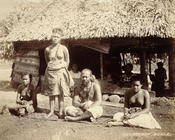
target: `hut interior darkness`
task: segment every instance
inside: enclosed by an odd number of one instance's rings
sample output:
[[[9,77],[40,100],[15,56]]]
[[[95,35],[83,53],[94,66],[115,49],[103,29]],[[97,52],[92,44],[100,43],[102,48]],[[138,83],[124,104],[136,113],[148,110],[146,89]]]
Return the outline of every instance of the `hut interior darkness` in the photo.
[[[70,57],[70,63],[73,64],[77,64],[80,71],[85,68],[88,68],[92,70],[93,72],[93,74],[95,74],[97,78],[100,78],[100,58],[99,60],[100,55],[99,52],[93,50],[85,47],[79,46],[75,46],[73,47],[69,47]]]

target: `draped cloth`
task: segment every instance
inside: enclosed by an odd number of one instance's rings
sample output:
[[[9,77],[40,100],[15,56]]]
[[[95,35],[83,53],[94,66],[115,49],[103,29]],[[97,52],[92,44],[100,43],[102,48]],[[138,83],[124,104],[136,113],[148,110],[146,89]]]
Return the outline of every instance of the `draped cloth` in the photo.
[[[70,96],[70,86],[71,88],[74,84],[74,82],[71,76],[66,68],[62,68],[58,70],[50,70],[46,69],[44,83],[44,95],[50,96],[61,95],[66,96]]]
[[[161,129],[161,127],[157,121],[156,121],[151,112],[143,114],[140,115],[134,118],[130,119],[124,119],[124,114],[123,112],[119,112],[115,114],[114,113],[113,120],[118,122],[122,122],[126,125],[138,127],[150,129]]]

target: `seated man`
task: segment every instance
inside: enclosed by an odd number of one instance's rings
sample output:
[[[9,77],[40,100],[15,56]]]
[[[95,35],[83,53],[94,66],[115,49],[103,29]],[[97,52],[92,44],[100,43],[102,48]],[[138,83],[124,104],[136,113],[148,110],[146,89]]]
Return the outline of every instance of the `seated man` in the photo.
[[[16,105],[10,105],[8,106],[9,110],[14,111],[15,111],[15,115],[17,112],[17,115],[22,116],[27,115],[25,114],[30,114],[34,112],[33,101],[34,92],[34,88],[32,84],[31,83],[32,79],[32,75],[28,74],[23,74],[22,77],[23,83],[20,85],[19,86],[17,92]]]
[[[65,109],[65,115],[66,113],[65,120],[76,121],[80,120],[89,119],[93,122],[98,118],[102,116],[103,112],[103,109],[101,105],[102,97],[101,90],[100,86],[98,82],[92,74],[91,70],[87,69],[83,69],[81,73],[81,80],[82,80],[81,84],[77,87],[75,89],[75,94],[73,98],[73,106],[70,106]]]
[[[76,64],[72,64],[72,66],[70,72],[71,75],[74,80],[74,78],[77,79],[78,78],[79,79],[81,75],[81,73],[82,72],[78,71],[78,65]]]

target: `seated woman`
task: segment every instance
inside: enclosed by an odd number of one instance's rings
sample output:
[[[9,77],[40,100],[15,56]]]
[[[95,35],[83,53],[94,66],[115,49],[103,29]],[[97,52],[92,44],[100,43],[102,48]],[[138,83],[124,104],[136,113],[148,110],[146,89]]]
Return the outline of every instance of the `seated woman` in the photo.
[[[9,110],[10,111],[11,111],[20,116],[24,116],[24,115],[33,113],[34,111],[33,103],[34,93],[34,87],[31,83],[32,77],[32,75],[28,74],[23,74],[22,77],[23,82],[22,84],[18,86],[16,102],[16,105],[10,106],[8,106]]]
[[[158,123],[153,117],[150,111],[150,96],[147,90],[145,90],[141,88],[142,86],[141,81],[139,77],[133,77],[132,84],[132,88],[128,90],[125,94],[124,111],[125,112],[119,112],[115,114],[114,113],[113,120],[115,121],[111,122],[108,122],[108,126],[119,125],[125,125],[139,127],[151,129],[158,128],[156,129],[161,129],[160,125]]]

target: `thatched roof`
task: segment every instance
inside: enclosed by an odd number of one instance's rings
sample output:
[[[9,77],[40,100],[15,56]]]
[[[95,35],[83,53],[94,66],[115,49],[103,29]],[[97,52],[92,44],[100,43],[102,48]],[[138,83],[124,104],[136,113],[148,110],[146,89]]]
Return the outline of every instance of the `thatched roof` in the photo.
[[[59,0],[44,6],[42,11],[39,11],[32,16],[29,20],[21,22],[13,30],[9,35],[7,39],[12,41],[39,40],[46,40],[50,39],[51,32],[53,28],[62,28],[64,32],[64,38],[68,39],[69,38],[82,39],[91,38],[118,37],[137,37],[156,36],[164,38],[169,37],[175,38],[175,0],[112,0]]]
[[[0,38],[2,37],[6,37],[12,30],[14,27],[17,28],[19,27],[15,27],[19,22],[25,24],[29,21],[30,21],[31,17],[37,13],[39,14],[39,10],[40,11],[44,8],[41,8],[49,2],[45,2],[43,1],[42,3],[36,2],[24,1],[16,0],[17,4],[15,5],[13,5],[14,1],[13,3],[7,2],[8,5],[12,4],[12,6],[10,7],[8,7],[5,5],[5,10],[7,10],[6,16],[5,14],[4,17],[0,19]],[[1,9],[4,6],[4,5],[1,5]]]

